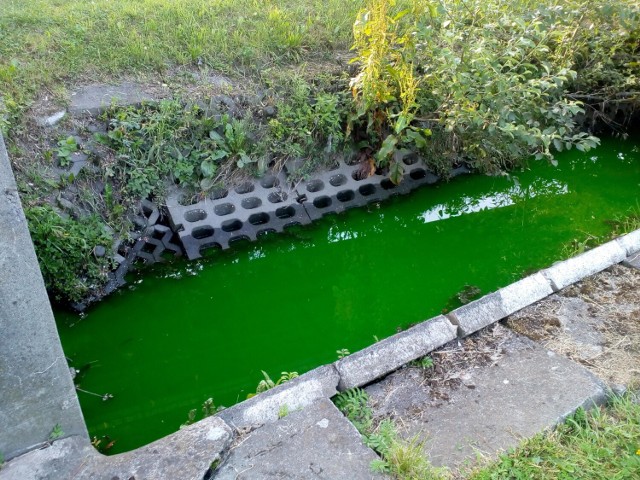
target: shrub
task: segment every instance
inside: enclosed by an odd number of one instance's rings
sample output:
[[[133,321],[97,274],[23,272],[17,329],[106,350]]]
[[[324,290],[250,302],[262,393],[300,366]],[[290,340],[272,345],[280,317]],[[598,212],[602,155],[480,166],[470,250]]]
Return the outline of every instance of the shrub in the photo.
[[[396,2],[389,0],[369,0],[354,27],[360,73],[351,81],[355,107],[351,122],[352,129],[364,130],[378,167],[390,167],[392,181],[399,181],[402,166],[399,160],[407,153],[407,147],[418,147],[433,165],[444,171],[461,159],[483,171],[495,171],[514,166],[530,155],[554,162],[553,152],[574,148],[588,150],[599,143],[595,137],[580,131],[579,116],[584,113],[584,106],[576,92],[597,91],[608,98],[627,90],[638,91],[637,65],[639,5],[631,0],[616,2],[605,0],[587,3],[582,0],[530,2],[442,0],[436,3],[419,0]]]
[[[47,290],[57,301],[79,301],[92,290],[105,284],[110,265],[106,257],[96,257],[92,250],[99,245],[107,247],[111,245],[112,239],[106,232],[102,223],[95,216],[85,217],[78,220],[62,217],[49,206],[25,207],[25,213]]]

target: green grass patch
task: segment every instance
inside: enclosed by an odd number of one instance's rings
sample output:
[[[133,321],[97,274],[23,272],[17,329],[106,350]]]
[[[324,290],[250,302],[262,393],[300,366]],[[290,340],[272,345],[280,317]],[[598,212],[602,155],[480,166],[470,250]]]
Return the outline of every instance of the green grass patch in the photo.
[[[516,479],[551,479],[555,480],[594,479],[611,480],[640,478],[640,404],[634,402],[632,396],[613,397],[608,407],[595,408],[586,412],[580,409],[564,423],[551,432],[539,435],[525,442],[513,452],[502,456],[496,463],[475,472],[468,477],[473,480]]]
[[[349,49],[352,41],[352,26],[356,13],[363,3],[359,0],[122,0],[117,1],[103,0],[8,0],[3,2],[0,12],[0,89],[5,97],[5,109],[17,111],[30,101],[43,87],[56,93],[64,83],[95,80],[139,73],[157,73],[173,66],[207,66],[223,72],[256,73],[270,66],[301,62],[313,58],[321,58],[333,51]]]

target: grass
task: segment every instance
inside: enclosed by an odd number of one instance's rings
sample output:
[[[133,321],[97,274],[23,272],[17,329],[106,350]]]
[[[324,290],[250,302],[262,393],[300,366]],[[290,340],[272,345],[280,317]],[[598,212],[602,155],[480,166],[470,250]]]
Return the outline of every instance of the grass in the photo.
[[[476,471],[466,478],[473,480],[513,479],[567,480],[579,478],[584,480],[593,479],[613,480],[640,478],[640,406],[631,395],[621,397],[614,397],[608,406],[595,408],[587,412],[580,410],[552,432],[539,435],[525,442],[513,452],[502,456],[496,463]]]
[[[155,74],[177,66],[206,66],[225,73],[257,73],[271,66],[293,63],[325,57],[335,50],[348,50],[352,41],[352,23],[363,0],[93,0],[4,0],[0,12],[0,91],[9,110],[16,112],[26,106],[43,88],[55,96],[64,96],[64,84],[82,81],[96,81],[133,74]]]
[[[497,461],[485,464],[472,470],[451,471],[444,468],[433,468],[424,453],[424,445],[418,437],[407,439],[400,437],[397,427],[392,420],[384,419],[374,427],[373,414],[368,404],[368,396],[365,391],[356,388],[339,394],[334,400],[336,405],[354,425],[363,436],[363,441],[381,456],[371,464],[372,470],[387,473],[399,480],[459,479],[474,480],[538,479],[543,480],[618,480],[639,478],[640,468],[640,397],[632,393],[611,397],[607,405],[593,408],[587,411],[580,408],[562,424],[558,425],[554,430],[545,432],[523,442],[519,447],[499,457]]]

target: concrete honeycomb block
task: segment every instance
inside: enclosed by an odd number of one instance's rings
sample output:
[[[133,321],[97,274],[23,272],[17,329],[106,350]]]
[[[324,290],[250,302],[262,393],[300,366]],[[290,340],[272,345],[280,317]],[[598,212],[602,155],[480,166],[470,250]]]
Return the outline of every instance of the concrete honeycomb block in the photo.
[[[312,221],[331,213],[340,213],[346,210],[385,200],[391,196],[406,194],[424,184],[432,184],[438,181],[438,177],[432,174],[423,162],[417,157],[413,156],[403,159],[404,172],[403,179],[398,186],[385,176],[376,174],[366,177],[362,175],[360,164],[348,165],[341,160],[335,168],[320,173],[310,180],[300,182],[297,188],[304,205]]]
[[[628,253],[616,239],[577,256],[558,263],[547,269],[542,272],[545,277],[551,282],[554,289],[559,290],[580,280],[603,270],[626,259]]]
[[[245,182],[231,189],[212,192],[208,197],[193,204],[187,204],[181,192],[177,191],[170,195],[167,201],[167,208],[171,224],[178,234],[189,259],[199,258],[203,249],[213,247],[227,249],[233,241],[244,239],[254,241],[262,234],[269,232],[281,232],[286,228],[293,225],[305,225],[311,221],[303,206],[299,204],[297,192],[289,186],[283,172],[268,174],[258,180]]]

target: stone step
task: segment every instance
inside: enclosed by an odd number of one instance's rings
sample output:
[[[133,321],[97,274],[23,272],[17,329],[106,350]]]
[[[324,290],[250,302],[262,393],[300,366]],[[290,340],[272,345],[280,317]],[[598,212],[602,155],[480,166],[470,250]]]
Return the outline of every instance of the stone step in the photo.
[[[238,438],[223,463],[216,469],[211,478],[217,480],[282,479],[303,480],[307,479],[358,480],[383,479],[388,477],[381,474],[371,472],[370,463],[379,457],[362,443],[361,436],[355,428],[328,399],[322,399],[301,410],[291,412],[276,422],[261,427]]]
[[[427,369],[416,367],[406,367],[390,375],[383,380],[366,388],[376,421],[387,417],[394,420],[403,439],[418,436],[424,442],[425,452],[434,466],[445,466],[455,469],[474,462],[478,455],[493,457],[498,452],[517,446],[523,438],[527,438],[555,425],[581,406],[588,407],[605,401],[607,389],[601,381],[583,367],[497,324],[462,340],[454,340],[433,353],[434,367]]]

